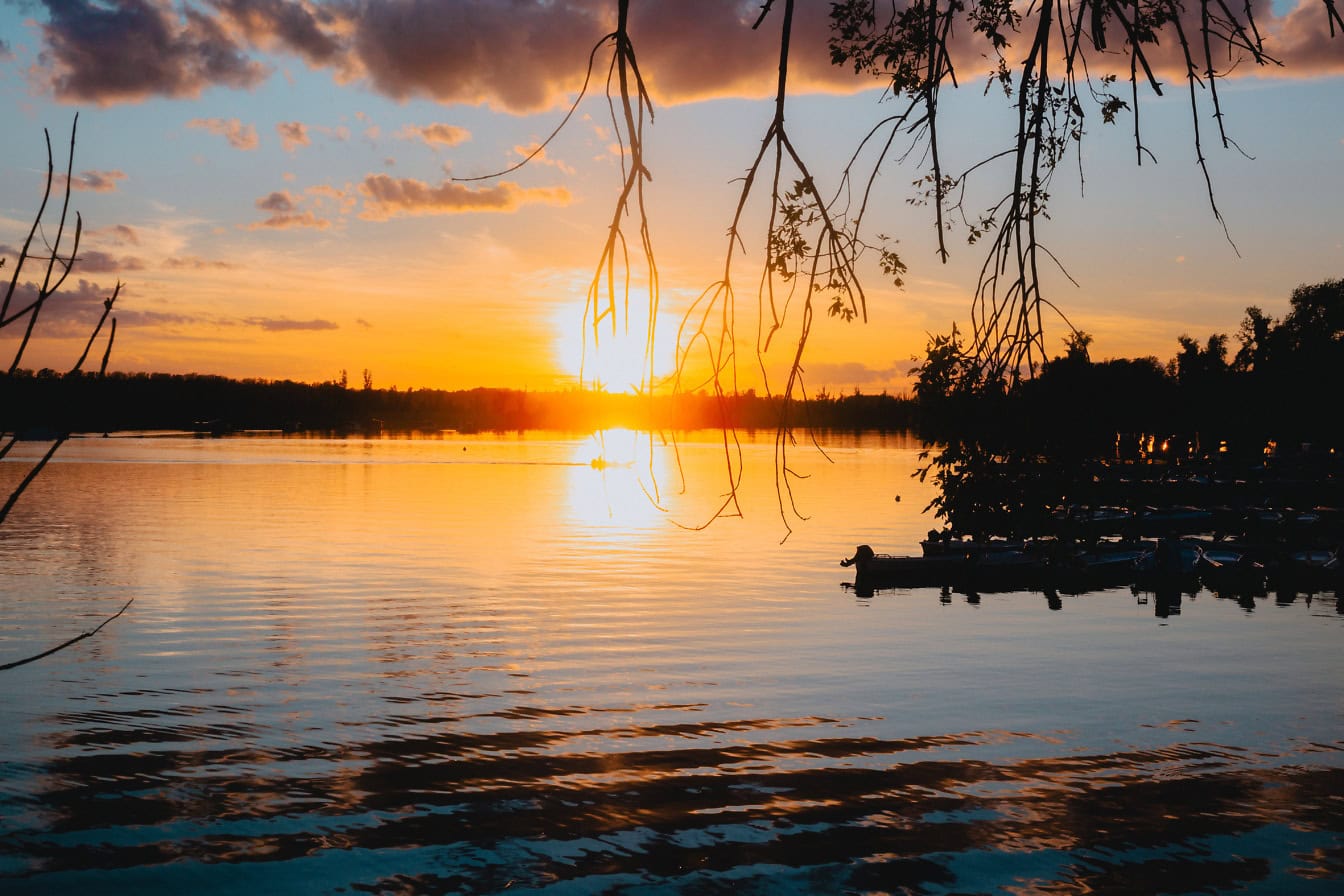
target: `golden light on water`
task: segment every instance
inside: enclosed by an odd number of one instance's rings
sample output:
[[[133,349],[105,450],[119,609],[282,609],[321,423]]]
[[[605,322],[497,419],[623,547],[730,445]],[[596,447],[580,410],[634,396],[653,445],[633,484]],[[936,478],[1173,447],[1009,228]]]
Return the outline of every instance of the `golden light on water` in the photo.
[[[673,471],[667,468],[667,452],[659,448],[650,449],[650,434],[626,429],[612,429],[598,433],[575,448],[567,486],[569,523],[584,528],[610,528],[611,533],[634,539],[648,536],[651,530],[667,525],[667,513],[657,505],[655,497],[662,482],[668,481]]]

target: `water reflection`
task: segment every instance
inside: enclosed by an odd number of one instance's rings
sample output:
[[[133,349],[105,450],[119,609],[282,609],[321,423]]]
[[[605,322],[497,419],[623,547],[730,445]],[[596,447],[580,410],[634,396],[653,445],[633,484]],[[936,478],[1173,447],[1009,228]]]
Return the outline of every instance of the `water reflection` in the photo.
[[[646,537],[667,525],[668,517],[661,500],[663,491],[672,487],[674,467],[668,463],[668,450],[650,433],[617,429],[601,432],[575,445],[572,450],[566,493],[569,524],[587,530],[601,530],[604,536],[621,540]]]
[[[56,717],[55,758],[31,767],[3,763],[8,792],[0,860],[8,893],[88,887],[108,892],[133,882],[226,890],[237,877],[201,877],[212,863],[293,865],[290,876],[321,870],[323,889],[341,882],[358,891],[439,893],[580,884],[585,890],[659,887],[690,891],[937,891],[997,888],[1010,874],[1015,888],[1075,892],[1217,892],[1257,882],[1338,878],[1344,856],[1338,840],[1344,769],[1303,766],[1291,757],[1195,742],[1103,753],[1056,753],[1038,735],[987,730],[898,740],[837,735],[798,739],[793,735],[835,725],[837,720],[805,718],[601,725],[637,708],[570,707],[560,712],[597,723],[570,732],[545,726],[556,710],[518,708],[538,726],[494,731],[495,716],[433,711],[429,700],[403,715],[358,723],[344,731],[344,741],[279,744],[247,722],[227,722],[220,693],[178,693],[185,706],[151,713],[95,710]],[[1286,867],[1278,867],[1285,838],[1294,845]],[[656,706],[638,710],[682,714],[686,707]],[[1320,744],[1314,751],[1337,755],[1344,744]],[[989,875],[981,870],[986,855],[1000,856]],[[98,701],[120,702],[133,695],[103,694]]]
[[[811,481],[829,498],[784,547],[771,512],[769,441],[747,459],[765,466],[764,488],[744,492],[750,516],[691,536],[644,500],[640,465],[592,465],[596,447],[614,461],[614,442],[483,437],[418,445],[248,444],[206,463],[191,445],[168,445],[174,463],[74,462],[53,470],[51,527],[0,544],[0,637],[134,591],[136,610],[62,665],[35,665],[0,679],[0,892],[457,893],[1167,892],[1328,888],[1344,877],[1344,753],[1333,668],[1341,629],[1334,596],[1256,596],[1249,616],[1237,596],[1189,595],[1156,627],[1157,594],[915,591],[841,599],[834,558],[853,543],[857,518],[895,544],[926,531],[907,485],[918,447],[838,445]],[[107,567],[62,566],[67,533],[96,529]],[[685,447],[689,477],[719,465],[718,445]],[[653,453],[659,475],[674,475],[669,454]]]

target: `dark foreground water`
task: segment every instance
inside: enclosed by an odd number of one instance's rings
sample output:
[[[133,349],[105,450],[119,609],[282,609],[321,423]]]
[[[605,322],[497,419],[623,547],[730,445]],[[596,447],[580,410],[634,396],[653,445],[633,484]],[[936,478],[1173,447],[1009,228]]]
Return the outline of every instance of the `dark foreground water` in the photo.
[[[1235,601],[1187,595],[1174,615],[1126,589],[1050,600],[1032,592],[971,598],[919,590],[855,598],[837,561],[861,541],[892,551],[916,550],[928,491],[910,478],[918,447],[896,437],[834,441],[829,461],[799,448],[798,506],[811,517],[781,546],[769,440],[747,445],[746,516],[688,532],[723,491],[720,446],[681,445],[690,493],[682,496],[672,454],[660,446],[631,468],[590,465],[631,451],[623,434],[605,439],[446,437],[438,440],[112,439],[69,444],[0,531],[0,663],[83,632],[134,596],[128,612],[97,635],[47,660],[0,674],[0,894],[213,893],[1336,893],[1344,891],[1344,615],[1334,594]],[[23,468],[0,463],[6,483]]]

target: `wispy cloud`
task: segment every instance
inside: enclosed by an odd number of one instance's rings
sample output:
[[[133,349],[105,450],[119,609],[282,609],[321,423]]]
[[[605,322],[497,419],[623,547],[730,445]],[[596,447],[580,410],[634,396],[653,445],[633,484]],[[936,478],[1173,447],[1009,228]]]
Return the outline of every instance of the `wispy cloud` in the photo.
[[[136,229],[128,225],[118,224],[102,228],[92,228],[85,231],[86,235],[92,237],[96,236],[103,240],[122,244],[139,245],[141,240]]]
[[[807,365],[808,381],[842,387],[857,386],[875,383],[887,383],[905,378],[908,374],[910,364],[894,363],[891,367],[877,368],[857,362],[844,362],[834,363],[812,362]]]
[[[223,136],[232,147],[242,150],[255,150],[258,146],[259,142],[255,127],[250,124],[245,125],[238,119],[206,118],[197,118],[186,122],[188,128],[205,130],[213,134]]]
[[[490,187],[474,188],[447,179],[436,186],[411,178],[394,178],[385,174],[367,175],[359,188],[366,199],[360,217],[369,220],[383,220],[398,215],[452,214],[474,212],[511,212],[526,204],[539,203],[566,205],[571,201],[571,194],[562,187],[526,189],[507,181]]]
[[[322,331],[339,329],[339,325],[334,322],[322,319],[300,320],[294,320],[287,318],[259,317],[250,317],[242,321],[245,325],[258,327],[266,331],[274,332],[297,331]]]
[[[530,158],[529,164],[551,166],[566,174],[571,175],[577,173],[573,167],[562,161],[550,158],[546,149],[541,147],[540,144],[535,144],[514,146],[514,152],[522,159]]]
[[[238,269],[240,265],[226,261],[205,259],[193,256],[166,257],[161,264],[163,268],[177,270],[229,270]]]
[[[70,177],[70,183],[71,189],[77,191],[112,192],[117,189],[119,181],[127,178],[126,172],[118,170],[101,171],[97,170],[88,170]],[[54,186],[59,190],[64,188],[66,179],[65,174],[59,174],[54,181]]]

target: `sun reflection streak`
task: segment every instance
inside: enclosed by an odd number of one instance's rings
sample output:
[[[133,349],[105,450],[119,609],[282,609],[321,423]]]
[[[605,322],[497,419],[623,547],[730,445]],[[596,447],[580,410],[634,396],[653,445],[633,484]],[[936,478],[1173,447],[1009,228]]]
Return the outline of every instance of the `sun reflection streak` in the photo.
[[[674,473],[667,448],[657,443],[657,435],[626,429],[609,429],[598,433],[574,449],[572,466],[567,477],[567,522],[579,529],[601,529],[603,538],[645,540],[652,530],[666,525],[667,517],[657,498],[660,490]]]

